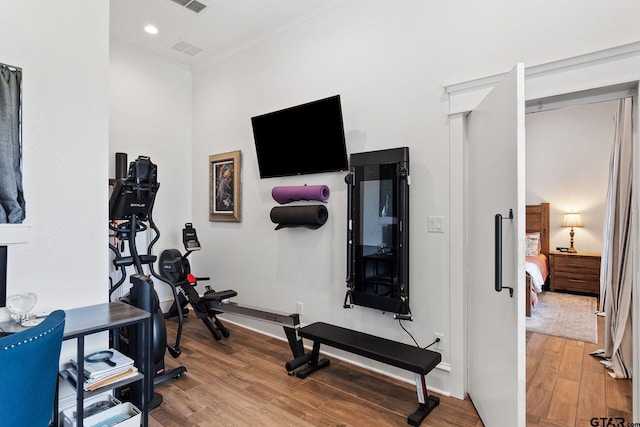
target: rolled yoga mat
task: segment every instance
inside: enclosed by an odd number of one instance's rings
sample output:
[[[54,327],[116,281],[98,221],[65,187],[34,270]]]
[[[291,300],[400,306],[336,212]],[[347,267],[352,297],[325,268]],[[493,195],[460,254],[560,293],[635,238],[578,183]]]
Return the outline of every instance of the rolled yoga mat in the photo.
[[[272,196],[274,200],[281,204],[284,204],[301,200],[308,200],[327,201],[330,194],[329,188],[325,185],[320,185],[308,186],[277,186],[272,189]]]
[[[327,208],[323,205],[306,205],[303,206],[274,207],[271,211],[270,216],[273,223],[278,224],[275,229],[278,230],[287,227],[305,227],[311,229],[315,229],[319,228],[326,223],[328,216]]]

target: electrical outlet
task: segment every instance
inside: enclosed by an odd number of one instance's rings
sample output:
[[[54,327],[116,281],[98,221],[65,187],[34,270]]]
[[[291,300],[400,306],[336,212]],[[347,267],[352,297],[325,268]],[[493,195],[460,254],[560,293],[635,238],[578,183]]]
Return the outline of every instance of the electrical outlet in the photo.
[[[300,315],[303,315],[303,303],[301,302],[297,302],[296,305],[296,313]]]
[[[445,335],[441,333],[435,331],[434,336],[434,342],[437,338],[438,339],[440,340],[433,345],[433,350],[439,351],[443,351],[445,347],[444,345],[444,341]]]

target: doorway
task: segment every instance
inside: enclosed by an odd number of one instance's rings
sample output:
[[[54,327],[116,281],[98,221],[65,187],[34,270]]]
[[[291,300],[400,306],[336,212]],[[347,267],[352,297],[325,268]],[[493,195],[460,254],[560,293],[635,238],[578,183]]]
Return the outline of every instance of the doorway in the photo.
[[[452,395],[464,397],[467,389],[466,376],[469,362],[467,352],[467,323],[466,308],[469,303],[466,290],[470,284],[470,278],[466,276],[467,255],[465,251],[465,235],[461,231],[465,225],[464,211],[465,207],[464,154],[465,128],[465,118],[505,75],[501,74],[447,86],[445,90],[449,97],[450,153],[450,195],[451,229],[456,231],[451,233],[450,270],[451,284],[450,313],[463,313],[459,316],[451,315],[451,343],[452,364],[457,364],[461,369],[452,376]],[[637,89],[640,78],[640,43],[634,43],[532,67],[526,69],[526,91],[528,100],[545,101],[555,95],[554,103],[575,102],[576,94],[585,99],[622,90]],[[640,419],[640,382],[635,381],[633,385],[633,421],[637,423]],[[636,333],[633,346],[634,350],[633,365],[637,373],[640,366],[639,341]],[[635,255],[633,265],[634,278],[639,277],[640,263]],[[633,318],[639,318],[640,305],[636,299],[633,305]],[[634,128],[637,129],[638,117],[637,100],[634,99]],[[633,204],[634,212],[638,211],[639,202],[638,195],[634,194]],[[634,294],[640,294],[638,280],[634,280]],[[640,156],[636,150],[633,161],[638,166]],[[638,180],[638,168],[634,168],[634,180]],[[637,223],[632,234],[637,235]],[[526,405],[524,400],[517,405]]]
[[[569,229],[561,227],[563,213],[572,211],[580,212],[585,226],[575,229],[575,246],[579,254],[599,259],[602,252],[610,156],[615,130],[614,117],[618,110],[618,99],[596,101],[547,109],[540,103],[526,117],[526,145],[527,205],[549,202],[552,211],[549,230],[551,250],[569,246]],[[592,418],[614,413],[631,422],[631,382],[627,380],[615,380],[610,378],[600,359],[588,354],[604,347],[603,336],[604,319],[593,315],[595,302],[581,309],[588,312],[573,314],[582,317],[594,327],[598,324],[599,340],[577,339],[571,329],[582,325],[573,325],[570,318],[563,328],[553,328],[555,321],[546,318],[543,329],[551,327],[549,334],[527,331],[527,421],[533,424],[547,422],[565,425],[589,425]],[[593,296],[545,291],[539,294],[540,298],[560,297],[568,309],[562,311],[564,316],[582,300],[593,300]],[[527,325],[539,325],[541,313],[533,309],[532,317],[527,318]]]

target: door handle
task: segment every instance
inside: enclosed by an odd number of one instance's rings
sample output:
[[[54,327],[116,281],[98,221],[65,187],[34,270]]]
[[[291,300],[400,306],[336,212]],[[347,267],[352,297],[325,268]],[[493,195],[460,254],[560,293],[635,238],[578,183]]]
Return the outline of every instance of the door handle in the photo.
[[[495,217],[495,291],[500,292],[504,289],[509,289],[509,293],[510,297],[513,297],[513,288],[509,287],[503,286],[502,281],[502,222],[505,218],[500,214],[496,214]],[[513,213],[512,209],[509,209],[509,214],[508,219],[513,220]]]

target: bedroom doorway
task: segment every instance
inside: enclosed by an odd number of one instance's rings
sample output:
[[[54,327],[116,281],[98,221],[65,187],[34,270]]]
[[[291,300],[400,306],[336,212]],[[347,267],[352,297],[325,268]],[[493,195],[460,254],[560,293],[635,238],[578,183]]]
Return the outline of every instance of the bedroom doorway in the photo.
[[[591,315],[597,310],[600,285],[600,269],[604,230],[611,150],[615,129],[614,120],[618,110],[618,100],[605,98],[556,107],[536,102],[526,115],[526,204],[532,207],[544,202],[548,204],[547,240],[549,248],[546,252],[545,270],[549,277],[544,292],[536,294],[541,303],[532,308],[533,313],[548,317],[550,322],[545,322],[538,316],[527,316],[527,330],[584,341],[597,342],[596,319]],[[566,212],[580,212],[583,226],[575,228],[575,247],[579,258],[559,253],[560,248],[568,248],[570,244],[570,230],[562,225]],[[593,320],[588,328],[577,321],[575,316]],[[541,274],[535,280],[535,290],[540,291]],[[555,285],[550,289],[561,292],[549,292],[549,282],[556,277]],[[553,324],[553,319],[564,324],[562,328]],[[554,253],[554,263],[550,262],[549,253]],[[555,313],[564,308],[572,313]],[[577,267],[583,263],[589,267]]]
[[[587,97],[579,95],[573,104],[565,98],[561,104],[546,106],[538,100],[526,115],[527,138],[527,204],[539,203],[543,199],[551,205],[553,212],[550,221],[550,250],[569,246],[569,231],[561,226],[563,213],[573,210],[582,213],[584,227],[576,228],[575,241],[578,252],[593,254],[599,261],[603,246],[606,204],[612,143],[615,133],[614,118],[618,111],[619,99],[636,95],[632,86],[611,87],[608,93]],[[616,413],[628,422],[632,419],[632,380],[617,380],[610,378],[600,359],[588,354],[604,347],[603,340],[604,318],[593,316],[593,307],[599,308],[591,291],[580,294],[553,292],[547,290],[539,295],[545,298],[562,299],[559,309],[565,312],[557,314],[566,318],[568,310],[582,304],[580,315],[583,323],[564,320],[562,329],[550,324],[538,331],[541,319],[533,317],[527,319],[527,419],[579,425],[588,424],[590,417],[600,414]],[[564,393],[562,408],[555,404]],[[588,386],[590,393],[583,391]]]
[[[466,251],[466,236],[465,229],[468,219],[464,214],[466,205],[465,158],[466,119],[468,112],[473,110],[498,82],[503,80],[506,73],[494,75],[445,86],[449,106],[450,144],[450,211],[451,227],[450,270],[451,284],[450,313],[466,313],[470,302],[467,292],[475,284],[467,274],[466,266],[473,255]],[[589,97],[608,93],[617,85],[636,90],[640,79],[640,42],[636,42],[526,68],[526,95],[529,100],[543,100],[552,99],[556,102],[573,102],[576,94],[586,88],[590,89]],[[461,371],[452,372],[453,394],[462,396],[467,390],[467,379],[470,357],[466,347],[469,336],[469,323],[480,319],[471,320],[468,315],[451,316],[451,345],[452,364],[464,367]],[[640,382],[634,381],[633,386],[633,422],[640,422]],[[640,336],[635,333],[633,345],[633,364],[635,372],[640,372]],[[640,285],[637,279],[640,275],[640,262],[636,253],[633,258],[634,294],[640,295]],[[637,299],[632,306],[634,319],[640,318],[640,305]],[[633,212],[638,212],[640,204],[638,194],[633,194]],[[515,298],[524,305],[524,292],[516,290]],[[634,98],[634,124],[638,123],[637,99]],[[633,156],[634,165],[640,165],[640,155],[637,149]],[[639,170],[636,166],[633,173],[637,180]],[[633,233],[638,234],[637,224],[633,224]],[[527,405],[523,399],[518,405]],[[619,82],[629,82],[622,86]],[[486,328],[494,326],[487,323]],[[521,377],[523,385],[526,379]]]

